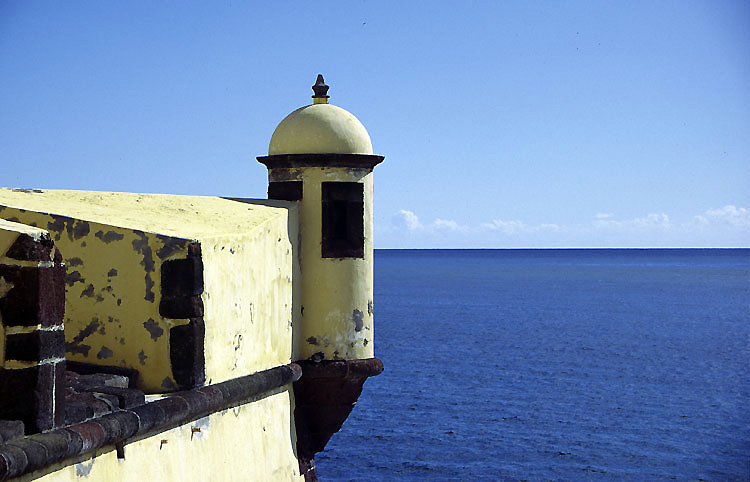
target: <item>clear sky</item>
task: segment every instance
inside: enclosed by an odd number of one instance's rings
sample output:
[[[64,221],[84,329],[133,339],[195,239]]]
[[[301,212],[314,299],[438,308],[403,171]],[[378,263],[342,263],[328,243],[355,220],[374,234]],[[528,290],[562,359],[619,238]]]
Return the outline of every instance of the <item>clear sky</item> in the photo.
[[[254,157],[266,154],[273,128],[292,110],[309,103],[316,74],[324,73],[332,102],[354,113],[368,129],[376,152],[387,157],[375,170],[375,247],[517,247],[750,246],[750,1],[614,1],[464,2],[412,1],[274,2],[98,1],[56,2],[0,0],[0,186],[265,197],[267,170]]]

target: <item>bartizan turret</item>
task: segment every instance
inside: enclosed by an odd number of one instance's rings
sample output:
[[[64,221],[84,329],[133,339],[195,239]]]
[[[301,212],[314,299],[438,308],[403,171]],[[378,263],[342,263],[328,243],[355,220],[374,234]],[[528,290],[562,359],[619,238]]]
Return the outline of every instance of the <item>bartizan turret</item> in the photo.
[[[296,410],[295,416],[298,427],[298,455],[309,462],[308,472],[314,475],[313,454],[322,450],[332,434],[338,430],[356,402],[366,378],[382,372],[382,364],[374,355],[373,330],[373,168],[385,158],[374,154],[368,132],[359,120],[346,110],[328,103],[328,88],[321,74],[314,85],[313,104],[298,108],[281,121],[271,138],[268,156],[258,157],[258,161],[267,166],[269,174],[268,197],[272,199],[298,202],[300,225],[300,307],[298,349],[304,376],[295,385]]]
[[[282,120],[271,137],[268,156],[258,158],[269,170],[269,198],[299,202],[301,245],[301,335],[300,358],[318,361],[364,359],[373,357],[373,246],[372,237],[373,167],[383,160],[382,156],[373,155],[371,140],[365,128],[356,117],[344,109],[328,103],[327,87],[318,75],[313,104],[297,109]]]

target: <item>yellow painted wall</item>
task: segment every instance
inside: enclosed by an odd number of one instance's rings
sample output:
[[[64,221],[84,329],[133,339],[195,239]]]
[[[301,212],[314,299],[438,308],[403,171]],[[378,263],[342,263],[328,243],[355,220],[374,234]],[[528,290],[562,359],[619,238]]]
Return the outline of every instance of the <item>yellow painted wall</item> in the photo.
[[[170,366],[169,329],[189,321],[162,318],[159,314],[161,265],[164,261],[186,257],[190,241],[200,242],[203,259],[206,380],[214,383],[289,362],[294,357],[293,330],[296,313],[292,279],[297,268],[296,246],[298,238],[296,211],[293,204],[273,201],[246,201],[242,203],[223,198],[67,191],[20,191],[0,189],[0,217],[48,228],[67,265],[65,326],[68,360],[134,368],[140,372],[139,387],[151,393],[176,389]]]
[[[202,296],[205,310],[206,339],[205,346],[207,383],[216,383],[247,374],[285,364],[297,359],[293,339],[298,300],[293,296],[294,274],[298,269],[296,250],[298,231],[297,209],[290,203],[285,203],[290,209],[278,209],[278,215],[270,218],[251,232],[242,236],[221,236],[201,240],[205,290]]]
[[[66,337],[66,358],[73,361],[131,368],[139,371],[139,385],[149,392],[160,392],[176,387],[171,370],[168,340],[169,328],[190,321],[164,319],[159,315],[161,263],[166,260],[186,257],[188,240],[155,235],[150,233],[77,219],[62,224],[54,215],[7,207],[0,215],[8,216],[49,229],[66,265],[66,304],[64,321]]]
[[[373,187],[371,170],[356,168],[305,168],[285,169],[278,168],[269,170],[269,181],[303,180],[303,198],[300,202],[301,258],[301,298],[302,310],[299,359],[307,359],[322,351],[326,360],[339,359],[360,359],[373,357],[373,272],[372,209]],[[360,182],[364,184],[364,233],[365,241],[364,258],[321,258],[322,221],[321,183],[328,181]]]
[[[18,237],[19,233],[17,230],[13,229],[13,226],[24,226],[17,223],[9,222],[4,220],[0,220],[0,258],[5,256],[5,254]]]
[[[42,482],[79,482],[83,480],[135,482],[171,480],[204,482],[209,481],[225,482],[240,481],[302,481],[295,453],[296,439],[292,416],[294,404],[292,389],[288,386],[277,390],[265,398],[208,416],[165,432],[125,445],[124,459],[118,460],[114,448],[110,447],[98,451],[95,458],[64,467],[59,465],[14,479],[18,481],[38,480]]]
[[[223,234],[248,232],[268,218],[269,214],[287,203],[264,200],[253,200],[251,204],[239,204],[220,197],[85,191],[41,190],[35,191],[0,188],[0,218],[7,219],[12,217],[3,212],[3,205],[33,211],[59,214],[94,222],[173,237],[198,239]]]
[[[297,360],[295,339],[300,325],[299,222],[296,203],[173,196],[146,196],[111,193],[51,192],[49,196],[0,189],[0,216],[50,228],[68,266],[69,281],[66,293],[66,340],[75,353],[68,353],[70,359],[136,368],[141,375],[141,387],[152,392],[164,391],[163,378],[170,376],[168,329],[187,320],[168,320],[157,315],[160,298],[160,265],[166,260],[186,257],[188,242],[199,241],[203,263],[206,382],[215,383]],[[95,458],[83,457],[73,465],[59,464],[16,480],[73,481],[86,480],[161,480],[274,481],[301,480],[296,452],[293,393],[290,385],[259,399],[125,445],[125,460],[118,459],[113,446],[97,451]],[[5,234],[0,228],[0,246],[11,245],[18,233]],[[106,346],[113,354],[101,359],[96,356]],[[86,356],[74,348],[83,344],[90,346]],[[62,222],[52,213],[61,213],[71,218]]]

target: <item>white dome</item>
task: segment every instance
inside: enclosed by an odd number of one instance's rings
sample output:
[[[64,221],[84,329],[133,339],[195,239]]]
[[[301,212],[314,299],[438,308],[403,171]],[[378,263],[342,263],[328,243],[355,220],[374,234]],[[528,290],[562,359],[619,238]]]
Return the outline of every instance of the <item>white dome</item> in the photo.
[[[292,112],[278,125],[272,136],[269,147],[269,155],[327,153],[350,154],[373,154],[371,141],[368,133],[360,121],[353,115],[344,109],[330,104],[321,103],[306,106]]]

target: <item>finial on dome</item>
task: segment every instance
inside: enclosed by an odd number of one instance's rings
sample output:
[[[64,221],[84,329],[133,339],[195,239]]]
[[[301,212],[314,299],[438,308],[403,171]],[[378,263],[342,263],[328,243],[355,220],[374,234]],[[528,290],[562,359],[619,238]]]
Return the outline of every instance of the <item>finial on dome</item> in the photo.
[[[327,94],[329,87],[330,86],[326,85],[322,74],[318,74],[315,85],[311,86],[315,94],[312,96],[315,104],[327,104],[329,96],[325,94]]]

